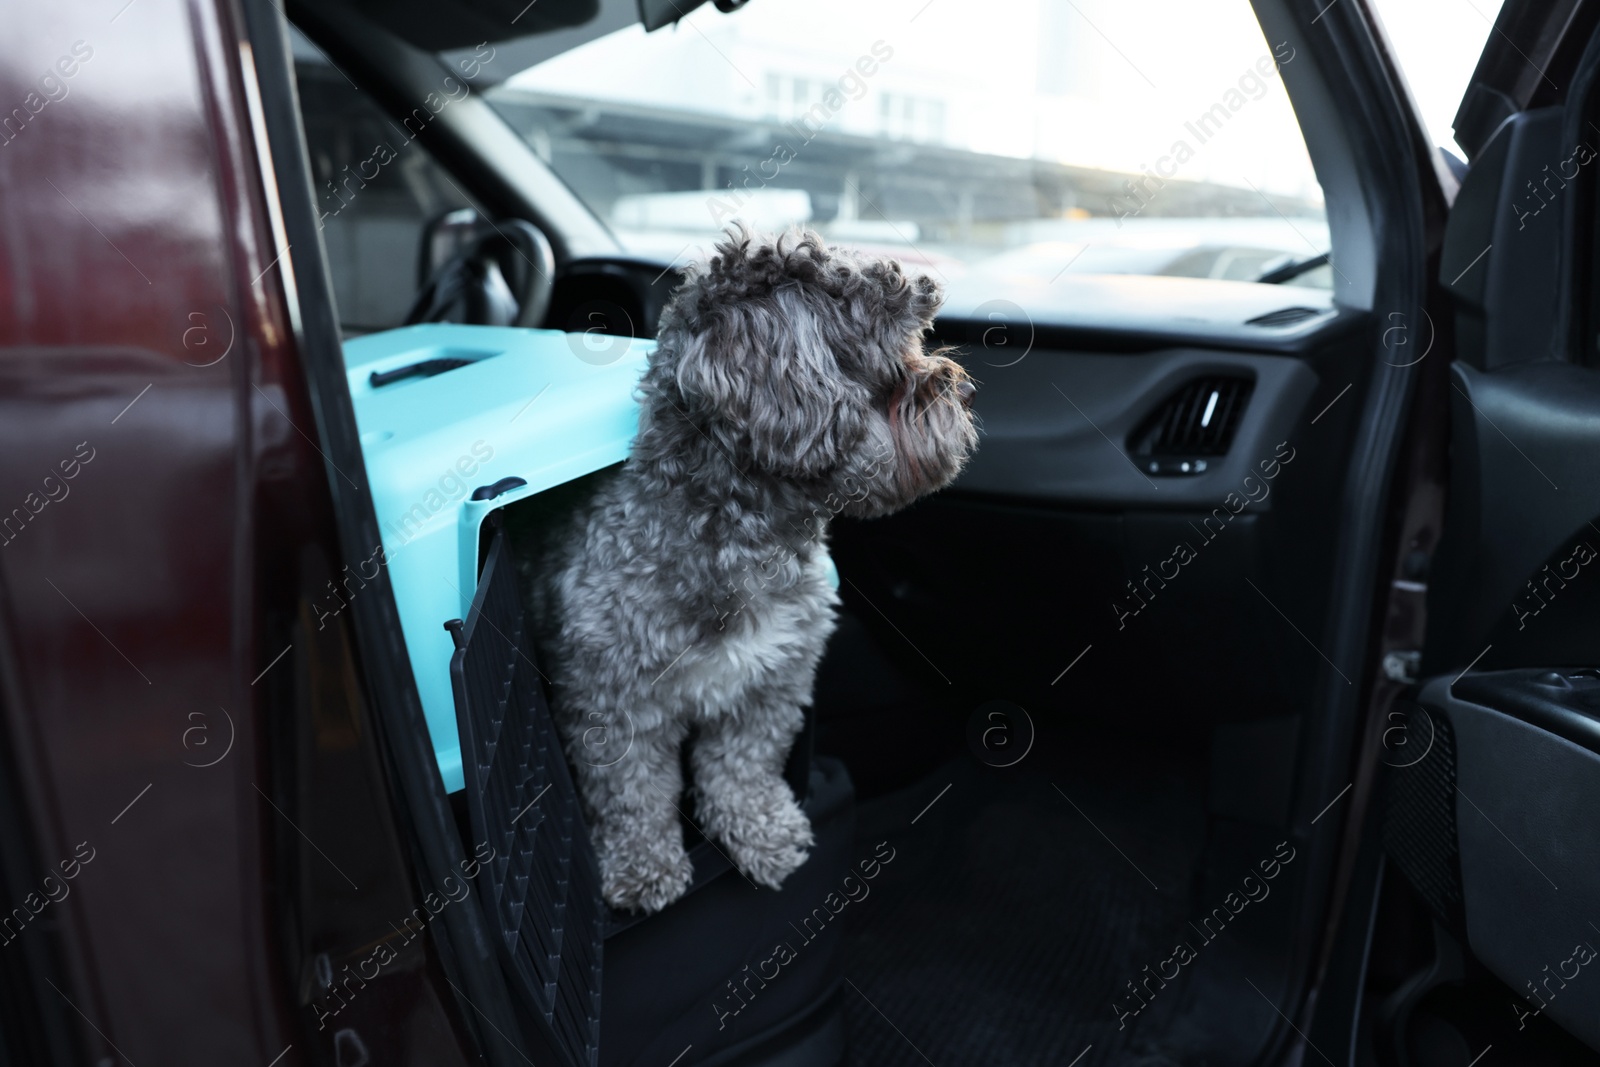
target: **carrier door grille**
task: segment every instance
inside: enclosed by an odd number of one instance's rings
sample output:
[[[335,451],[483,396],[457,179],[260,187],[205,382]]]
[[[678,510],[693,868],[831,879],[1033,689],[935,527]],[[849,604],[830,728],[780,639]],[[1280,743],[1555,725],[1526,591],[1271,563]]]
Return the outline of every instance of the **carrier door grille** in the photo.
[[[553,726],[534,662],[534,652],[505,534],[495,531],[467,621],[452,626],[458,646],[451,663],[471,832],[469,851],[486,842],[495,852],[476,886],[504,966],[527,1013],[564,1067],[597,1067],[604,912],[599,891],[598,869],[560,743]]]

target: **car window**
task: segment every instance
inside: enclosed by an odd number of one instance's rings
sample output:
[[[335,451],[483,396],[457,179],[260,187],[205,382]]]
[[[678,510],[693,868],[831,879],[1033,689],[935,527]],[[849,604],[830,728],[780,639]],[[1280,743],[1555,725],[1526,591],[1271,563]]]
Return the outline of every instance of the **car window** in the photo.
[[[1372,0],[1371,7],[1380,19],[1433,144],[1447,149],[1462,158],[1466,154],[1454,141],[1453,120],[1502,4],[1502,0],[1454,0],[1448,18],[1434,5],[1420,5],[1410,0]]]
[[[701,253],[735,219],[764,230],[805,223],[835,241],[891,251],[905,262],[953,276],[979,270],[1054,278],[1065,272],[1172,275],[1245,281],[1329,251],[1323,198],[1282,84],[1279,67],[1298,60],[1291,45],[1266,41],[1247,1],[1006,0],[981,5],[945,0],[866,6],[849,0],[759,0],[727,16],[708,4],[656,34],[631,25],[514,73],[486,97],[634,252],[682,261]],[[1330,285],[1324,265],[1294,279],[1295,284]]]
[[[297,87],[323,237],[342,327],[348,335],[401,326],[419,289],[423,235],[426,225],[448,212],[475,206],[460,187],[415,139],[415,132],[391,120],[367,93],[359,89],[298,31],[292,31]]]

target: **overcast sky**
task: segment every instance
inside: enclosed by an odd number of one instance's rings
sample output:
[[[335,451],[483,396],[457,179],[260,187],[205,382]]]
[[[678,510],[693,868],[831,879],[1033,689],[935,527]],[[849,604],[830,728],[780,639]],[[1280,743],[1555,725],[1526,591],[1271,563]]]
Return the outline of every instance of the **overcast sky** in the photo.
[[[955,0],[754,0],[730,17],[705,4],[678,26],[647,35],[636,24],[513,77],[508,84],[545,91],[756,118],[770,105],[770,79],[782,79],[786,95],[794,79],[833,82],[876,45],[893,53],[829,122],[836,130],[871,134],[880,128],[882,97],[940,102],[941,141],[972,150],[1128,171],[1177,165],[1177,177],[1314,197],[1318,191],[1290,105],[1269,56],[1287,57],[1287,49],[1265,40],[1246,0]],[[1449,124],[1499,7],[1499,0],[1372,0],[1386,24],[1434,142],[1454,148]],[[1226,129],[1204,136],[1195,127],[1196,118],[1220,102],[1230,109]]]

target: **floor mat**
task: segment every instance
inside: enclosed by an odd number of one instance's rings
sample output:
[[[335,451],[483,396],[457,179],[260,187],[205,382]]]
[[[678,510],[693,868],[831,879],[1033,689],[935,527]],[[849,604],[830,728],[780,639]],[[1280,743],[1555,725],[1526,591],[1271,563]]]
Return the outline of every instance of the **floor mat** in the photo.
[[[1011,1067],[1173,1063],[1158,1048],[1163,1005],[1158,997],[1134,1024],[1120,1027],[1117,1004],[1130,1002],[1128,984],[1167,953],[1181,928],[1205,837],[1203,793],[1193,761],[1129,753],[1124,749],[1081,745],[1055,759],[1040,751],[1013,768],[996,769],[963,756],[911,788],[862,806],[857,848],[863,858],[893,856],[864,887],[870,892],[851,913],[847,930],[845,1004],[851,1067]]]

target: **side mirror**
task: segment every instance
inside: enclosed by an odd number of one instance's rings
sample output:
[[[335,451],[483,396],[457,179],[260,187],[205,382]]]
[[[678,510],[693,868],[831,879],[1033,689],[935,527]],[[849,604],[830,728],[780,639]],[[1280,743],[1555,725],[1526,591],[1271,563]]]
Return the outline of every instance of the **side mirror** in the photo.
[[[445,212],[424,227],[418,259],[419,291],[405,322],[445,322],[532,327],[541,325],[548,311],[555,269],[552,247],[542,232],[523,219],[489,220],[468,207]]]

